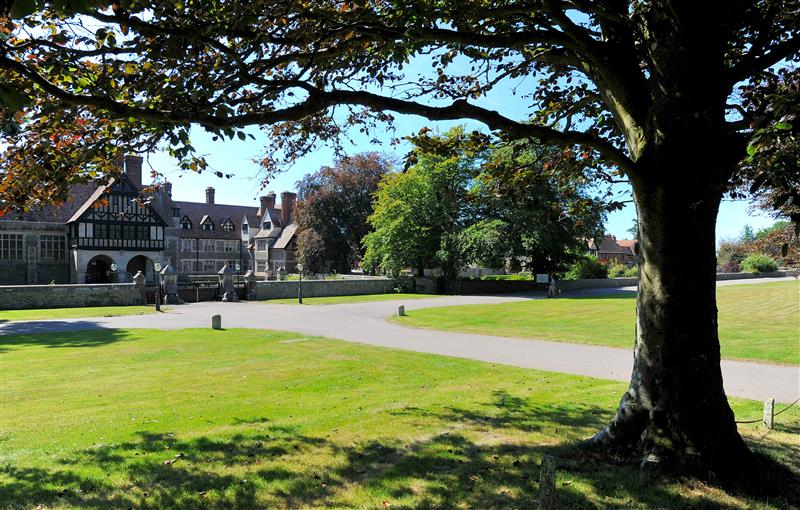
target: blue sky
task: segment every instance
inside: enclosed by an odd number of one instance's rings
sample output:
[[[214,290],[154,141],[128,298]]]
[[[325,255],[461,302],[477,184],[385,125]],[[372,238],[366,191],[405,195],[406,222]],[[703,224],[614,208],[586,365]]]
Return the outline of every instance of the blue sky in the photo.
[[[301,176],[333,163],[333,151],[325,146],[296,162],[292,168],[277,176],[262,190],[257,161],[261,157],[266,137],[254,126],[247,131],[255,136],[256,140],[215,142],[201,129],[193,129],[192,142],[207,159],[212,169],[235,175],[232,179],[221,179],[208,172],[197,174],[178,171],[173,160],[163,153],[150,154],[149,160],[154,169],[165,174],[173,184],[173,197],[179,200],[203,201],[205,187],[214,186],[218,203],[241,204],[257,204],[257,197],[267,191],[272,190],[278,194],[295,189],[295,184]],[[395,131],[375,137],[385,141],[382,145],[371,144],[366,136],[352,133],[353,144],[345,144],[346,152],[352,154],[365,151],[378,151],[402,157],[407,150],[407,146],[392,146],[389,142],[391,138],[413,133],[426,125],[443,131],[456,124],[465,124],[470,128],[483,128],[482,124],[472,121],[432,122],[420,117],[396,114]],[[717,240],[737,237],[745,225],[749,224],[756,230],[770,225],[775,221],[766,214],[751,211],[747,201],[725,201],[721,207],[717,225]],[[512,118],[523,119],[532,113],[530,103],[521,97],[521,93],[534,84],[534,77],[500,85],[479,101],[480,105],[497,111]],[[622,238],[629,238],[627,230],[632,226],[635,211],[630,203],[623,209],[609,214],[606,226],[607,232]],[[432,72],[432,63],[427,59],[413,62],[405,70],[407,76]],[[617,185],[620,196],[630,198],[630,193],[626,185]]]

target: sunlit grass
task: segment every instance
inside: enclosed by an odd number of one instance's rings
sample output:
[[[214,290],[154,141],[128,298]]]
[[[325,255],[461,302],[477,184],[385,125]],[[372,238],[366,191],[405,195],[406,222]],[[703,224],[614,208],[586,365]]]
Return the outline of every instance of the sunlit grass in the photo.
[[[385,294],[360,295],[340,296],[314,297],[303,297],[303,305],[328,305],[357,303],[374,302],[394,300],[409,300],[435,298],[442,297],[441,295],[429,294],[395,293],[389,293]],[[261,301],[268,304],[298,304],[298,298],[294,297],[292,298],[270,299],[270,300]]]
[[[403,325],[482,334],[625,347],[632,347],[634,342],[635,310],[635,297],[632,292],[598,297],[572,298],[565,297],[547,300],[533,300],[492,305],[474,305],[443,307],[409,311],[405,317],[395,317],[390,319]],[[719,331],[722,357],[732,359],[744,359],[795,364],[800,364],[800,282],[796,281],[718,287]]]
[[[625,386],[620,383],[302,336],[294,333],[245,330],[186,330],[165,332],[149,330],[106,330],[0,337],[0,508],[378,508],[536,508],[538,469],[542,453],[559,457],[557,493],[559,508],[788,508],[788,500],[756,501],[697,482],[678,480],[657,482],[633,468],[606,465],[581,456],[572,445],[601,427],[610,417]],[[779,429],[768,433],[752,425],[743,430],[756,447],[784,461],[796,474],[800,469],[800,447],[797,441],[800,414],[795,409],[778,416]],[[759,418],[761,403],[737,400],[732,403],[738,418]]]
[[[94,307],[59,308],[45,309],[7,310],[0,310],[0,320],[14,321],[27,320],[40,320],[74,318],[95,317],[105,317],[129,315],[138,315],[142,314],[155,313],[154,305],[148,306],[116,306]]]

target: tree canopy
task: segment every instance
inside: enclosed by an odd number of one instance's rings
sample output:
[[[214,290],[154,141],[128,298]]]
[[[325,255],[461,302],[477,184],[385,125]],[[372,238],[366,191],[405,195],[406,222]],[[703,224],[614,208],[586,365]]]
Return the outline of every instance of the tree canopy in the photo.
[[[586,250],[587,240],[601,238],[607,204],[602,199],[592,196],[588,181],[575,180],[565,183],[541,172],[541,168],[558,152],[557,148],[535,144],[515,144],[474,152],[462,128],[455,128],[445,135],[428,138],[437,149],[435,155],[417,147],[416,164],[403,173],[387,175],[381,183],[376,197],[375,212],[369,219],[374,230],[363,239],[367,249],[364,261],[367,268],[395,275],[405,268],[415,269],[419,275],[425,269],[438,269],[446,277],[455,277],[459,270],[469,265],[494,268],[521,267],[538,272],[559,272]],[[578,176],[582,170],[579,164],[571,173]]]
[[[358,266],[363,256],[361,241],[369,230],[367,219],[373,212],[373,194],[377,191],[379,182],[393,167],[387,157],[376,153],[364,153],[340,159],[333,167],[323,167],[315,173],[305,175],[297,184],[299,202],[293,216],[298,226],[298,257],[309,273],[345,273]]]
[[[190,142],[190,126],[198,125],[222,138],[246,137],[241,128],[260,125],[271,137],[261,162],[268,171],[313,149],[319,142],[336,141],[354,127],[375,137],[394,112],[421,115],[433,120],[473,118],[507,138],[532,138],[579,148],[582,158],[603,158],[615,171],[632,172],[652,144],[647,143],[662,107],[673,100],[659,84],[701,79],[694,69],[684,76],[673,71],[689,61],[715,62],[720,88],[704,98],[731,115],[724,132],[735,160],[745,153],[748,126],[767,111],[758,84],[774,88],[782,81],[768,68],[798,55],[798,12],[796,0],[705,2],[685,6],[675,2],[554,0],[461,2],[279,1],[260,0],[244,2],[123,0],[118,2],[20,0],[4,4],[0,99],[6,108],[2,119],[11,148],[2,155],[4,205],[23,206],[40,199],[62,198],[70,182],[112,172],[110,152],[150,150],[164,144],[185,169],[203,170],[207,162]],[[480,104],[479,99],[499,83],[528,78],[514,90],[538,109],[532,119],[510,118]],[[696,33],[716,41],[685,61],[689,48],[673,42],[672,28],[679,25],[687,36]],[[413,57],[428,59],[435,71],[428,76],[405,76],[404,70]],[[736,88],[748,83],[755,91],[738,102]],[[751,181],[761,187],[774,178]],[[772,125],[787,123],[778,117]]]

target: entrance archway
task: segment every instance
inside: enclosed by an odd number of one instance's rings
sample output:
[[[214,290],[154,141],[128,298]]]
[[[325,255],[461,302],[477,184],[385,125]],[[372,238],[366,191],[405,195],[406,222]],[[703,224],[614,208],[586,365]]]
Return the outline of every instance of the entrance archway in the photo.
[[[154,276],[153,262],[147,257],[143,255],[138,255],[132,258],[131,258],[126,267],[126,270],[128,281],[133,281],[132,278],[140,271],[146,276],[146,280],[149,281],[153,280]]]
[[[85,280],[87,284],[100,283],[111,283],[111,267],[112,259],[104,255],[99,255],[94,257],[88,262],[86,271]]]

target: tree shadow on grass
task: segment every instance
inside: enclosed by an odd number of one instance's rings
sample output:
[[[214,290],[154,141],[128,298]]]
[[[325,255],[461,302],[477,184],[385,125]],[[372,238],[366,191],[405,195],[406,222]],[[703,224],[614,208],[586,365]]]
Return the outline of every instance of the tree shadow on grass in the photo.
[[[93,347],[105,345],[123,340],[130,336],[130,333],[120,330],[103,328],[91,321],[62,322],[58,321],[31,322],[11,323],[0,327],[0,353],[27,346],[42,346],[50,348],[77,347]]]
[[[92,447],[54,462],[51,468],[0,466],[3,497],[0,506],[70,506],[93,509],[108,508],[278,508],[335,507],[369,506],[399,508],[537,508],[540,457],[546,454],[558,457],[557,503],[559,508],[734,508],[715,497],[719,494],[699,482],[663,483],[632,467],[612,465],[579,449],[574,443],[540,444],[526,440],[527,435],[554,427],[564,431],[563,437],[579,437],[586,429],[600,427],[609,417],[610,412],[590,405],[547,406],[500,391],[478,408],[443,407],[408,407],[392,412],[388,422],[412,427],[424,423],[432,432],[409,437],[387,431],[383,437],[361,440],[303,435],[302,427],[276,424],[267,418],[235,420],[226,436],[182,438],[167,432],[140,432],[127,442]],[[765,438],[757,444],[772,455],[786,446]],[[791,470],[800,471],[800,448],[793,448]],[[771,495],[770,502],[779,508],[789,508],[790,501]]]

